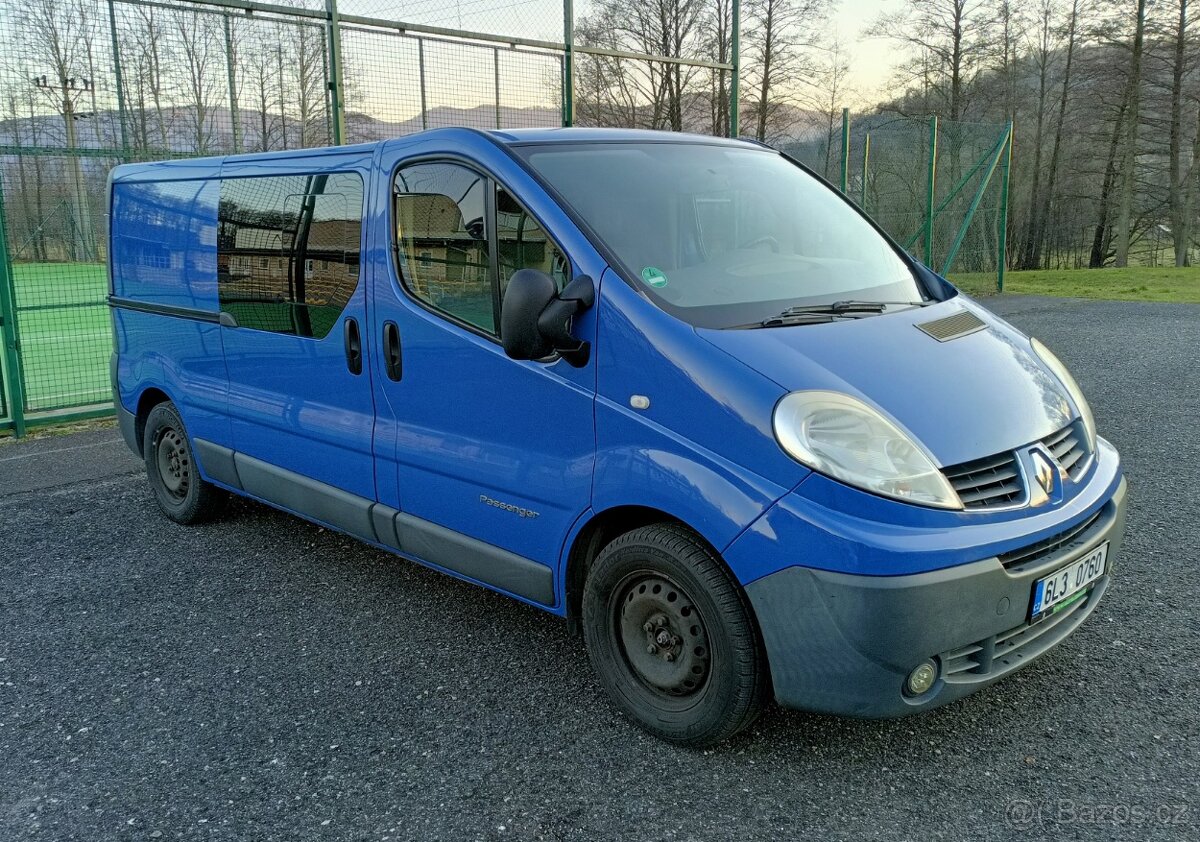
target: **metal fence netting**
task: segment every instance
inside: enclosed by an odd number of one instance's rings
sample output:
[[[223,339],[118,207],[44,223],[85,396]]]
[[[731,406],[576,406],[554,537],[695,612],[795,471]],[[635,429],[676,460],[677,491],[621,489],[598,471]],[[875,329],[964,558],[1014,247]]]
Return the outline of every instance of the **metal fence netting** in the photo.
[[[438,0],[298,0],[287,6],[241,0],[24,0],[0,7],[0,207],[8,212],[0,230],[0,305],[5,350],[0,356],[0,426],[21,429],[24,414],[100,412],[111,405],[107,371],[111,339],[105,303],[105,182],[110,169],[121,162],[302,148],[392,138],[444,126],[508,129],[568,125],[676,130],[727,136],[739,116],[743,135],[756,133],[753,96],[736,110],[731,56],[731,2],[718,3],[714,18],[678,42],[675,57],[647,53],[666,41],[652,37],[657,27],[675,25],[651,15],[624,22],[619,6],[597,0],[574,17],[570,0],[466,0],[451,7]],[[843,189],[909,250],[944,272],[999,272],[1006,180],[995,177],[1007,127],[942,122],[933,131],[925,120],[886,114],[860,115],[850,122],[801,110],[767,137]]]

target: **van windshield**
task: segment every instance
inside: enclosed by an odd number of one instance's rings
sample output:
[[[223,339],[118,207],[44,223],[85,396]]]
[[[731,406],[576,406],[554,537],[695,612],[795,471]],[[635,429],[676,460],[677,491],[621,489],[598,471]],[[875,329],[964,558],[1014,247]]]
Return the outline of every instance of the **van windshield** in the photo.
[[[515,147],[517,151],[611,250],[630,279],[667,311],[696,326],[723,328],[762,322],[791,307],[834,303],[838,301],[921,302],[921,288],[905,260],[853,207],[821,181],[772,151],[700,143],[612,142],[587,144],[552,144]]]

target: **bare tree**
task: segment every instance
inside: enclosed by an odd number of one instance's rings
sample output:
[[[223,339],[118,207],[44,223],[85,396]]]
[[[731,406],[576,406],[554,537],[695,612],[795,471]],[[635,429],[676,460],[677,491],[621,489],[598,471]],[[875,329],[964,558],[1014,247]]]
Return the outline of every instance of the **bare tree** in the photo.
[[[1137,150],[1140,119],[1140,100],[1142,77],[1142,67],[1146,22],[1146,0],[1136,0],[1135,23],[1127,85],[1127,94],[1124,118],[1125,127],[1120,169],[1120,186],[1117,215],[1114,227],[1115,256],[1114,262],[1117,267],[1127,267],[1132,230],[1132,213],[1135,185],[1135,172],[1137,165]]]
[[[712,58],[719,63],[726,64],[730,63],[732,45],[731,41],[733,4],[741,0],[712,0],[712,10],[705,24],[705,29],[708,34],[709,43],[707,49]],[[715,71],[711,72],[710,104],[711,108],[711,133],[717,136],[728,136],[730,132],[730,75],[728,71]]]
[[[214,138],[214,111],[217,106],[217,94],[224,86],[221,81],[221,72],[223,65],[223,36],[218,30],[218,18],[211,13],[175,11],[175,28],[178,36],[180,69],[182,78],[181,92],[184,105],[183,118],[189,130],[191,150],[201,155],[212,151]]]
[[[787,131],[790,122],[787,117],[788,106],[796,103],[796,82],[811,84],[815,66],[810,53],[803,48],[816,42],[818,29],[824,22],[827,12],[826,0],[745,0],[743,8],[747,24],[745,35],[746,60],[743,64],[750,87],[747,109],[757,139],[762,141]]]
[[[84,33],[89,24],[86,7],[73,0],[29,0],[17,14],[18,27],[28,54],[42,69],[30,81],[63,121],[65,147],[69,152],[77,149],[77,102],[95,85],[95,80],[84,75],[88,67]],[[70,175],[70,194],[68,202],[73,235],[68,237],[69,256],[75,260],[94,260],[97,253],[89,203],[79,156],[68,155],[68,168]]]
[[[832,157],[834,146],[834,139],[842,110],[850,95],[848,82],[851,65],[850,57],[840,39],[835,34],[824,52],[815,59],[815,70],[810,91],[802,100],[805,106],[812,108],[821,114],[825,132],[823,173],[828,179],[832,174]]]
[[[1041,267],[1042,253],[1047,223],[1055,196],[1069,101],[1071,93],[1071,82],[1079,29],[1080,0],[1073,0],[1065,28],[1065,59],[1050,161],[1046,169],[1046,185],[1039,204],[1036,190],[1030,209],[1030,233],[1027,240],[1024,267],[1033,269]],[[1039,174],[1035,164],[1034,178]]]
[[[908,48],[913,55],[900,66],[901,79],[908,84],[916,82],[930,95],[939,99],[938,112],[952,120],[960,120],[964,111],[967,89],[986,64],[990,53],[990,35],[994,22],[985,9],[985,0],[906,0],[906,7],[898,13],[882,15],[868,30],[868,36],[896,41]]]
[[[1177,267],[1187,266],[1188,261],[1192,221],[1189,208],[1191,169],[1197,167],[1194,152],[1190,164],[1185,167],[1183,159],[1183,136],[1184,82],[1188,69],[1189,23],[1189,0],[1178,0],[1178,17],[1173,39],[1173,59],[1171,67],[1168,194],[1171,228],[1174,246],[1174,262]],[[1198,130],[1194,146],[1200,145],[1200,128]]]
[[[135,145],[142,149],[157,148],[164,151],[170,148],[170,116],[167,102],[167,73],[165,69],[171,58],[163,19],[165,12],[152,6],[134,6],[133,11],[133,26],[124,29],[122,42],[127,52],[125,80],[126,90],[131,92],[134,108],[134,131]]]
[[[584,73],[594,72],[594,77],[581,79],[584,98],[591,92],[603,98],[605,106],[591,105],[579,97],[582,115],[617,108],[633,115],[635,122],[626,124],[681,131],[697,109],[694,99],[700,69],[695,66],[666,62],[618,60],[585,62]],[[688,57],[702,54],[705,29],[709,7],[701,0],[597,0],[591,13],[576,26],[576,37],[583,43],[619,50],[671,57]]]
[[[261,24],[255,24],[256,45],[254,49],[241,50],[238,54],[238,63],[245,81],[243,87],[253,105],[255,128],[257,132],[257,146],[260,151],[267,151],[273,148],[275,128],[275,116],[270,112],[276,96],[275,58],[274,53],[265,47],[269,34],[276,30]]]

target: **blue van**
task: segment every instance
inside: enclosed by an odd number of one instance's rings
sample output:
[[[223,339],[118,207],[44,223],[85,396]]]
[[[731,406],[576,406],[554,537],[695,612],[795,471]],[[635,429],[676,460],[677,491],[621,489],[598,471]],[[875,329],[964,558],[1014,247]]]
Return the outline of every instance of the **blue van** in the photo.
[[[169,519],[190,524],[217,516],[230,493],[247,496],[561,616],[583,633],[597,676],[615,705],[653,734],[686,745],[710,745],[748,726],[771,696],[785,706],[863,717],[892,717],[930,709],[965,696],[1033,661],[1079,627],[1105,595],[1122,541],[1126,488],[1117,451],[1097,434],[1090,407],[1067,369],[1048,349],[991,314],[907,254],[831,186],[779,153],[752,143],[650,132],[576,129],[497,132],[445,129],[376,144],[120,166],[110,178],[110,296],[116,341],[112,372],[121,432],[144,461],[155,500]]]

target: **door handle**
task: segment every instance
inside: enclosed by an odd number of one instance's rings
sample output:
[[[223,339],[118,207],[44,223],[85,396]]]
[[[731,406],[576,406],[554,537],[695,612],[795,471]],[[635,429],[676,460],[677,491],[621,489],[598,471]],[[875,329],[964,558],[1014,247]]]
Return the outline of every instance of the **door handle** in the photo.
[[[395,322],[386,321],[383,328],[383,349],[386,374],[391,381],[400,381],[402,377],[402,358],[399,329]]]
[[[353,318],[347,318],[344,325],[344,344],[348,370],[356,376],[362,373],[362,343],[357,320]]]

